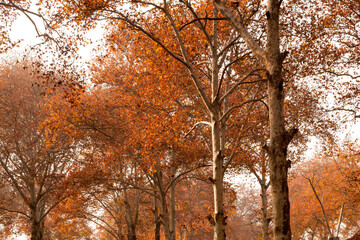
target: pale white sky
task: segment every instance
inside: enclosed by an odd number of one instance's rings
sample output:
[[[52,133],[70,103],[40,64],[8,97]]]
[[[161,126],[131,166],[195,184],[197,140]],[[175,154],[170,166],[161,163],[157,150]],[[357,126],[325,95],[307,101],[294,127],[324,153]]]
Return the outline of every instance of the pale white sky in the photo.
[[[10,34],[10,38],[14,41],[22,40],[20,46],[9,52],[21,53],[25,51],[24,50],[30,46],[34,45],[42,41],[37,37],[37,33],[34,26],[28,18],[24,14],[20,14],[16,20],[12,25],[12,28]],[[100,24],[98,25],[100,26],[88,32],[89,33],[84,36],[92,40],[93,44],[91,44],[85,47],[80,47],[79,51],[80,55],[83,59],[82,61],[86,62],[87,61],[94,57],[92,50],[98,44],[97,42],[101,40],[104,32]],[[42,20],[32,15],[32,20],[35,22],[38,29],[41,33],[44,31],[44,26]],[[36,11],[37,7],[33,5],[30,10]]]

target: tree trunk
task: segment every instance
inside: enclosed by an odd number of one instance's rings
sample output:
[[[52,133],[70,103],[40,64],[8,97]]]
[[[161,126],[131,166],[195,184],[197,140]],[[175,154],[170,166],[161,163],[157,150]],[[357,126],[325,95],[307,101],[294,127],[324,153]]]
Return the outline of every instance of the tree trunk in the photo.
[[[190,220],[187,227],[185,227],[185,229],[184,240],[193,240],[194,238],[194,229],[193,225],[194,215],[194,209],[193,211],[194,204],[193,206],[192,201],[194,197],[194,196],[191,190],[190,185],[191,184],[188,180],[186,185],[189,198],[190,203],[189,206],[189,218]]]
[[[160,233],[161,221],[159,215],[158,204],[158,202],[155,196],[154,199],[154,214],[155,228],[154,235],[155,233],[154,240],[160,240]]]
[[[214,114],[211,121],[212,127],[212,139],[213,169],[213,178],[210,179],[212,183],[213,187],[214,197],[214,210],[215,216],[213,217],[209,216],[210,223],[213,225],[214,231],[214,240],[226,240],[225,227],[225,219],[223,205],[223,178],[224,174],[223,165],[223,155],[221,149],[221,140],[220,142],[221,134],[221,128],[219,119],[219,115]]]
[[[290,220],[290,208],[287,179],[288,177],[288,164],[286,160],[288,145],[296,131],[295,129],[288,133],[285,129],[284,112],[284,95],[282,73],[282,63],[288,53],[280,53],[280,32],[279,23],[280,7],[283,0],[268,0],[266,16],[267,20],[267,38],[266,49],[261,48],[258,43],[251,35],[244,24],[237,17],[229,7],[225,5],[225,1],[217,0],[213,0],[215,5],[221,12],[232,24],[239,33],[253,53],[263,64],[267,72],[268,87],[270,144],[266,148],[268,152],[270,164],[270,180],[272,188],[274,229],[274,240],[286,240],[291,239]]]
[[[170,224],[169,213],[167,209],[166,202],[162,201],[161,203],[161,207],[162,221],[165,237],[165,240],[173,240],[172,235],[170,228]]]
[[[137,239],[136,234],[136,226],[133,224],[132,224],[128,226],[128,230],[127,239],[130,240],[135,240]]]
[[[270,140],[269,152],[270,168],[270,178],[272,189],[273,208],[274,228],[274,234],[275,240],[291,239],[290,222],[290,208],[288,188],[287,177],[288,179],[288,165],[286,159],[287,144],[286,137],[286,133],[284,125],[284,115],[283,111],[284,97],[284,93],[282,88],[283,82],[281,78],[280,72],[278,73],[269,75],[268,93],[269,99]]]
[[[171,240],[176,240],[176,220],[175,203],[175,182],[173,182],[170,188],[170,228]]]
[[[31,198],[31,202],[32,202],[30,206],[31,214],[31,240],[42,240],[44,236],[44,232],[45,228],[44,224],[45,218],[43,217],[44,215],[45,207],[45,203],[43,199],[38,200],[37,197],[38,188],[34,187],[36,186],[32,184],[30,192]]]
[[[263,240],[269,240],[269,225],[270,221],[268,217],[267,211],[268,207],[267,192],[268,187],[267,189],[266,181],[265,181],[261,183],[261,196],[262,204],[261,208],[262,212],[262,230]]]
[[[38,222],[33,221],[32,223],[31,232],[31,240],[42,240],[43,238],[43,225],[40,221],[40,223]]]
[[[38,209],[34,209],[30,212],[32,212],[31,225],[31,240],[43,240],[44,230],[44,221],[42,220],[40,220],[39,215]]]
[[[287,54],[280,52],[279,16],[281,1],[277,0],[269,0],[267,8],[268,10],[266,14],[267,18],[267,47],[265,53],[265,64],[267,71],[269,111],[269,116],[270,144],[268,148],[268,152],[270,163],[270,180],[272,188],[273,211],[274,227],[274,240],[284,240],[291,239],[290,220],[290,207],[288,187],[288,169],[289,165],[286,159],[288,145],[292,137],[296,133],[296,129],[291,133],[287,133],[285,129],[284,108],[284,102],[285,96],[283,87],[282,70],[282,63]]]
[[[337,237],[339,236],[341,224],[343,216],[344,209],[345,203],[342,203],[340,212],[338,222],[336,237]]]
[[[139,193],[137,189],[135,200],[136,201],[132,202],[132,205],[135,205],[133,210],[131,207],[131,203],[130,205],[127,194],[127,190],[126,189],[123,191],[125,199],[124,204],[125,202],[126,216],[127,234],[127,239],[130,240],[135,240],[137,239],[136,234],[136,227],[138,218],[139,204]]]
[[[155,224],[155,238],[153,239],[157,240],[160,240],[160,233],[161,221],[157,221]]]
[[[210,117],[211,115],[212,135],[212,147],[213,169],[213,177],[211,180],[213,186],[214,198],[214,211],[215,215],[212,219],[211,223],[213,223],[214,229],[214,240],[226,240],[225,227],[225,220],[223,204],[223,187],[224,167],[223,165],[224,161],[223,154],[225,139],[225,133],[224,126],[221,121],[221,106],[217,99],[217,93],[219,85],[219,72],[220,68],[218,64],[218,59],[217,52],[213,50],[212,63],[212,82],[211,86],[212,90],[212,94],[211,98],[213,102]],[[217,21],[213,21],[213,43],[214,49],[217,49]],[[214,9],[214,18],[217,18],[219,14],[217,9]]]
[[[159,186],[160,187],[159,192],[160,201],[161,215],[161,219],[163,227],[165,238],[165,240],[174,240],[173,235],[171,230],[170,221],[170,216],[166,200],[166,194],[163,190],[160,183]],[[158,181],[160,182],[162,181]]]

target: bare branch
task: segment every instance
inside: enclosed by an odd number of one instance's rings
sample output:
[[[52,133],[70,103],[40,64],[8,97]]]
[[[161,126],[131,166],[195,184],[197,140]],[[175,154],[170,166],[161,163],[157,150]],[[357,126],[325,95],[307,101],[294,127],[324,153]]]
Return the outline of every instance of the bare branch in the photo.
[[[202,124],[207,125],[211,127],[212,127],[211,123],[210,122],[202,121],[197,123],[190,129],[190,131],[185,134],[184,138],[185,138],[198,126]]]
[[[331,237],[333,237],[333,235],[330,228],[327,218],[323,204],[323,203],[320,199],[318,193],[317,193],[312,181],[309,178],[305,177],[305,179],[309,182],[315,196],[319,203],[321,207],[322,211],[325,221],[326,226]]]
[[[262,100],[262,98],[258,99],[252,99],[244,102],[238,105],[232,107],[226,111],[220,119],[220,121],[221,121],[226,118],[230,116],[233,111],[238,108],[240,108],[249,103],[253,102],[257,102]]]
[[[332,109],[326,110],[326,112],[341,111],[352,112],[354,115],[355,120],[356,118],[360,118],[360,115],[357,115],[357,111],[353,109],[339,108],[334,108]]]
[[[224,99],[225,99],[236,90],[237,87],[242,84],[247,84],[252,83],[254,82],[243,82],[247,79],[252,76],[258,75],[253,73],[260,71],[262,71],[265,69],[255,69],[246,75],[230,89],[224,94],[220,100],[220,102],[224,101]],[[253,81],[256,82],[260,82],[264,80],[259,80],[261,81]]]
[[[328,73],[339,77],[349,77],[353,79],[357,79],[360,78],[360,75],[354,75],[347,73],[338,73],[333,71],[327,70],[325,70],[324,73]]]
[[[266,62],[264,51],[259,45],[252,37],[246,28],[241,21],[240,22],[234,14],[234,13],[230,11],[228,7],[226,6],[224,1],[218,0],[213,0],[214,5],[219,9],[225,18],[229,19],[230,23],[232,24],[242,37],[249,47],[257,57],[265,62]]]
[[[17,213],[25,216],[30,219],[31,217],[25,213],[17,210],[13,210],[2,207],[0,207],[0,209],[5,211],[8,212],[13,213]]]

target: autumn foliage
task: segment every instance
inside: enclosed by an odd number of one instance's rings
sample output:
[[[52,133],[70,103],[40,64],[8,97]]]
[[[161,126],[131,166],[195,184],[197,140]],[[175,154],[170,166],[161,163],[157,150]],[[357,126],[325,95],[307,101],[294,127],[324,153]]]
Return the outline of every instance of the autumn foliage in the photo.
[[[2,56],[0,75],[0,239],[9,239],[22,233],[32,240],[55,239],[89,240],[160,239],[170,240],[281,239],[355,239],[359,230],[360,175],[358,143],[351,137],[342,133],[359,118],[359,89],[358,78],[360,5],[356,0],[307,1],[303,0],[250,0],[238,1],[206,0],[192,1],[182,0],[166,1],[75,0],[9,1],[0,1],[0,52]],[[32,23],[41,43],[28,48],[23,58],[8,57],[20,43],[11,40],[10,25],[21,13]],[[94,57],[85,61],[79,55],[79,49],[93,44],[87,34],[101,34],[101,41],[92,49]]]

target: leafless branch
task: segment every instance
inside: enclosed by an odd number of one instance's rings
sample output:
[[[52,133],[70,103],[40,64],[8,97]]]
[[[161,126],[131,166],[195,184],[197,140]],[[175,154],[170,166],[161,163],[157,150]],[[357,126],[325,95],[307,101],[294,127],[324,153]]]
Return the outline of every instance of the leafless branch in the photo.
[[[226,118],[230,116],[233,111],[238,108],[240,108],[249,103],[254,102],[258,102],[262,100],[262,98],[258,98],[260,99],[254,99],[248,100],[238,105],[232,107],[227,110],[220,119],[220,121],[221,121]]]
[[[212,127],[211,123],[210,122],[202,121],[197,123],[185,134],[184,138],[185,138],[198,126],[202,124],[207,125],[211,127]]]

